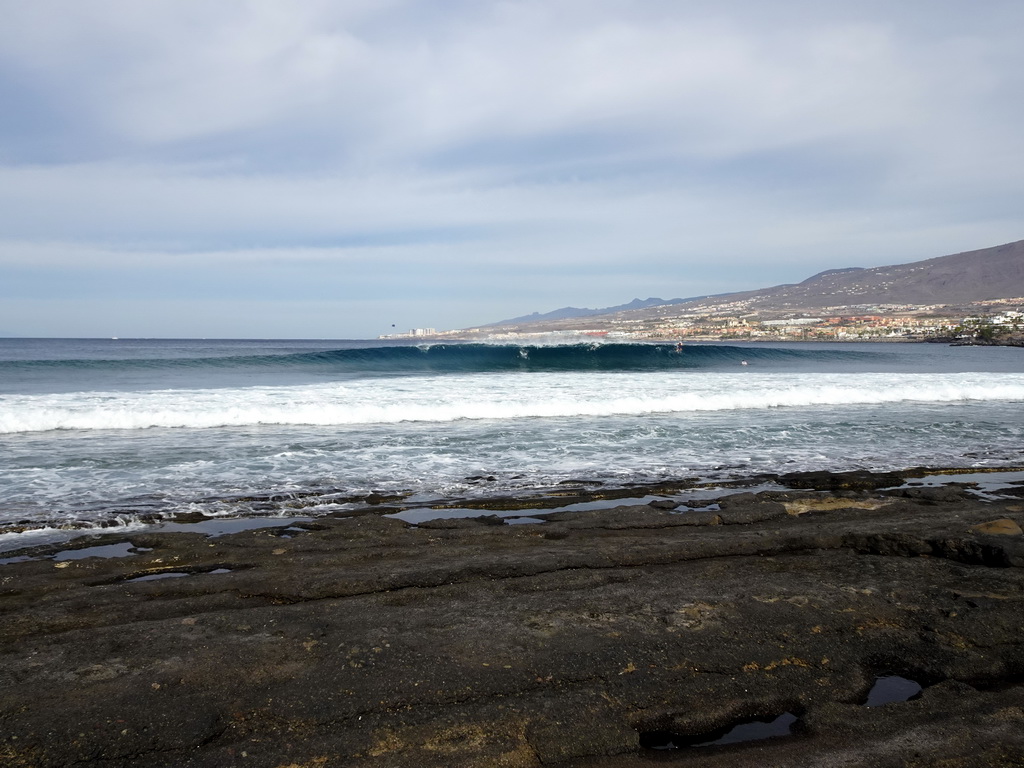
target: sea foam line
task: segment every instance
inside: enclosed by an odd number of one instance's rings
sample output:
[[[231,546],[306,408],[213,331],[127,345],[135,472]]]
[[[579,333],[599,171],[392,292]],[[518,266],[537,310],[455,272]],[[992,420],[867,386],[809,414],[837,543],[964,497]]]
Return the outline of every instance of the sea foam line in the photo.
[[[622,380],[619,387],[608,386],[609,379],[572,384],[567,381],[496,386],[493,380],[462,386],[329,386],[117,393],[80,393],[68,395],[14,396],[0,399],[0,433],[10,434],[65,430],[134,430],[150,428],[208,428],[271,425],[338,426],[465,420],[621,416],[800,407],[874,405],[905,402],[940,403],[996,401],[1024,401],[1024,376],[1014,374],[1001,376],[952,374],[857,377],[824,376],[809,384],[808,377],[762,377],[679,379],[663,384],[641,379]]]

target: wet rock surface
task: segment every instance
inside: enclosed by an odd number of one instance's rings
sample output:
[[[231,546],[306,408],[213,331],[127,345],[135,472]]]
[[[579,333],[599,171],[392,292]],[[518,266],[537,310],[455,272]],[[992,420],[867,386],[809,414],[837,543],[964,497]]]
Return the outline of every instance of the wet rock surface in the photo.
[[[79,546],[133,545],[128,556],[27,560],[0,565],[0,764],[15,766],[470,766],[639,766],[663,762],[697,766],[992,766],[1024,764],[1024,508],[1019,499],[980,500],[959,487],[884,490],[891,482],[814,479],[812,490],[747,493],[718,500],[717,509],[672,510],[644,504],[548,515],[545,524],[506,525],[493,516],[420,526],[372,515],[244,531],[215,538],[180,532],[98,536]],[[785,715],[787,735],[744,743],[687,746],[751,720],[771,721]],[[914,700],[863,706],[879,675],[900,675],[924,686]]]

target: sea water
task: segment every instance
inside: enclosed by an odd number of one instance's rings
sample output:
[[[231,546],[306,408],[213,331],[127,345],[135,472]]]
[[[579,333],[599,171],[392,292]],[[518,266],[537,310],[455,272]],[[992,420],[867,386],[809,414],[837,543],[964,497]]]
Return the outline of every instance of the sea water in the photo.
[[[911,466],[994,467],[1024,464],[1024,349],[913,344],[695,344],[613,343],[538,345],[342,341],[42,340],[0,339],[0,530],[127,522],[199,512],[209,515],[295,515],[295,498],[313,499],[301,507],[306,516],[338,511],[365,494],[403,492],[420,499],[528,494],[573,479],[616,485],[695,478],[722,480],[765,473],[805,470],[895,469]],[[3,536],[0,549],[11,549],[18,537]]]

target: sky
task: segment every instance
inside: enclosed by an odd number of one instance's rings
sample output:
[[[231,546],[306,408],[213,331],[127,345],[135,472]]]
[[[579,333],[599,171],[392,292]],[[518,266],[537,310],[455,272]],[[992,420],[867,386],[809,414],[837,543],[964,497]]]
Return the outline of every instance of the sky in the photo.
[[[416,327],[464,328],[565,306],[606,307],[646,297],[682,298],[797,282],[825,269],[902,263],[1024,239],[1024,4],[1017,0],[859,0],[216,0],[0,0],[0,335],[88,337],[366,338]]]

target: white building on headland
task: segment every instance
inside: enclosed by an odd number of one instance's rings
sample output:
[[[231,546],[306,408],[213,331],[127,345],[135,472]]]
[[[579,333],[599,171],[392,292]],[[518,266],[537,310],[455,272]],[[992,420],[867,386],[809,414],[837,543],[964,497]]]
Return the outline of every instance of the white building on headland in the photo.
[[[383,334],[378,336],[379,339],[403,339],[421,337],[430,337],[448,335],[454,333],[450,331],[438,333],[435,328],[411,328],[408,333]]]

